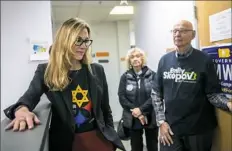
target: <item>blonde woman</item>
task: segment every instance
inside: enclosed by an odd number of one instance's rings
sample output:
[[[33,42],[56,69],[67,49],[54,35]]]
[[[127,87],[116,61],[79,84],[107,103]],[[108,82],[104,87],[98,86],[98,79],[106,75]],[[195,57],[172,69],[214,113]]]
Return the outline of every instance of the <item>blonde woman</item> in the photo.
[[[91,64],[89,54],[89,46],[93,43],[90,36],[91,32],[89,25],[83,20],[76,18],[71,18],[63,23],[58,31],[54,42],[51,48],[50,58],[48,64],[39,64],[28,89],[18,101],[18,102],[5,110],[5,114],[13,121],[8,125],[8,129],[12,128],[16,131],[20,131],[33,128],[34,124],[39,124],[40,122],[36,115],[32,111],[38,103],[42,94],[45,93],[52,104],[52,116],[49,134],[49,143],[50,151],[112,151],[118,148],[125,150],[123,145],[117,135],[114,129],[111,109],[109,105],[108,88],[106,78],[103,67],[97,64]]]
[[[119,100],[121,105],[123,109],[123,126],[130,130],[131,144],[132,151],[143,151],[143,139],[142,135],[143,133],[143,129],[145,129],[146,142],[148,151],[158,151],[157,145],[158,141],[158,129],[156,125],[155,115],[152,106],[151,97],[150,97],[152,86],[152,82],[154,78],[155,74],[153,71],[146,66],[146,57],[144,51],[136,47],[129,50],[126,58],[128,69],[121,77],[118,92]]]

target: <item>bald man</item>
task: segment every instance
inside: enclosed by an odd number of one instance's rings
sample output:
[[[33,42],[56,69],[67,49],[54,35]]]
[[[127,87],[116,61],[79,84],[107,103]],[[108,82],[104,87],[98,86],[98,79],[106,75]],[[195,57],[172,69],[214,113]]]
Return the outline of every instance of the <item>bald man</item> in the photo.
[[[217,125],[217,121],[214,106],[230,112],[232,112],[232,102],[222,94],[214,65],[211,59],[207,54],[192,47],[191,42],[196,35],[191,22],[183,20],[175,24],[172,31],[173,35],[173,41],[176,47],[175,50],[166,54],[160,59],[158,67],[157,74],[151,96],[154,109],[156,113],[156,118],[160,131],[160,147],[161,151],[210,151],[211,148],[214,131]]]

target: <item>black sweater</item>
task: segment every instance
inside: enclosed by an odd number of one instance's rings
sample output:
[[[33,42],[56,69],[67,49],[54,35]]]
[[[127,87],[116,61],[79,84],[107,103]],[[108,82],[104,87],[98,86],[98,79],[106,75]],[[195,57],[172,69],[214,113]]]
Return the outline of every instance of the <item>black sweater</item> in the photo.
[[[189,135],[194,134],[201,133],[209,129],[213,129],[217,125],[214,106],[208,101],[206,94],[217,93],[221,92],[219,83],[213,63],[208,55],[198,50],[194,49],[191,55],[185,58],[180,58],[176,57],[175,52],[171,52],[162,57],[160,61],[157,73],[156,83],[154,89],[161,94],[161,98],[163,98],[165,103],[165,116],[167,121],[170,125],[173,131],[177,135]]]

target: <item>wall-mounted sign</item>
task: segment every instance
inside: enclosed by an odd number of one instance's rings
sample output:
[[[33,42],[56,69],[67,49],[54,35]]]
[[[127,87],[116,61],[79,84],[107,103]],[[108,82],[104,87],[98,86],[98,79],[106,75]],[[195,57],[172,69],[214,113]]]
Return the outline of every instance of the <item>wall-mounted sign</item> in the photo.
[[[224,93],[229,95],[232,96],[232,44],[224,44],[222,45],[206,47],[202,48],[202,52],[203,51],[209,54],[212,58],[215,65],[222,89],[222,90]]]
[[[109,52],[106,51],[102,52],[104,51],[99,51],[94,54],[91,55],[93,56],[97,59],[98,63],[109,63]]]

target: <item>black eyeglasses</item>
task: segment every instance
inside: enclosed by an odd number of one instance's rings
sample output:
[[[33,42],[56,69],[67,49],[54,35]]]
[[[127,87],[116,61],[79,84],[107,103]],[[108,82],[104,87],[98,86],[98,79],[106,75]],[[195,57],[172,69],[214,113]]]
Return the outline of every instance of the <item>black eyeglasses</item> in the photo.
[[[85,44],[85,46],[88,47],[92,44],[93,40],[87,39],[83,39],[79,37],[74,43],[76,46],[81,46],[84,42]]]
[[[185,34],[190,31],[194,31],[195,30],[185,29],[175,29],[170,31],[174,34],[176,34],[178,32],[181,34]]]

